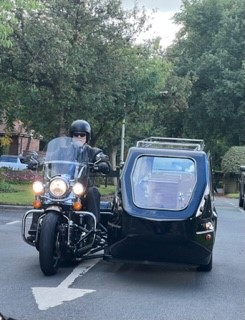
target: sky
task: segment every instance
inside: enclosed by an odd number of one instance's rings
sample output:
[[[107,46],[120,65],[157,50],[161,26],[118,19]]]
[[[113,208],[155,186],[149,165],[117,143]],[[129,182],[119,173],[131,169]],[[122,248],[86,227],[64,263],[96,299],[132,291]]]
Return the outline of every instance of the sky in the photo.
[[[122,0],[122,4],[125,9],[132,9],[135,3],[140,8],[144,7],[150,13],[154,9],[158,10],[153,15],[153,20],[151,20],[152,26],[151,30],[147,33],[143,34],[139,37],[139,41],[150,38],[159,36],[162,38],[161,45],[165,48],[173,42],[176,33],[180,27],[172,23],[171,19],[176,12],[180,11],[182,0],[137,0],[136,2],[133,0]]]

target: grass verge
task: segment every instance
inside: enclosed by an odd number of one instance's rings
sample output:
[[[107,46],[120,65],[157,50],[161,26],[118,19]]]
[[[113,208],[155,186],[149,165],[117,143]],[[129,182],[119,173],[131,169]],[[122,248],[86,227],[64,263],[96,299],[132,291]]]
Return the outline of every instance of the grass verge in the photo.
[[[0,192],[0,205],[32,205],[32,203],[34,199],[34,195],[32,191],[32,185],[30,184],[13,184],[11,189],[15,191],[9,192]],[[102,196],[105,195],[109,195],[114,194],[115,190],[115,187],[111,185],[106,186],[108,187],[102,186],[99,189]]]
[[[239,193],[229,193],[231,194],[227,194],[226,197],[236,199],[240,198],[239,197]]]

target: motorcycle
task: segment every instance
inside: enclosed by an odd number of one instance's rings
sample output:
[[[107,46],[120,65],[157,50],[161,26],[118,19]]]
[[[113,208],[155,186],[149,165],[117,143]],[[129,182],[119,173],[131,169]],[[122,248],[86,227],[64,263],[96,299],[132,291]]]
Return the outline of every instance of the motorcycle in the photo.
[[[35,151],[25,151],[24,150],[23,155],[21,158],[21,162],[27,164],[27,169],[32,170],[34,171],[38,169],[40,165],[40,161],[38,153]]]
[[[39,261],[42,272],[46,275],[52,275],[56,273],[62,262],[69,261],[79,261],[93,257],[102,257],[102,255],[97,253],[104,248],[106,242],[107,232],[106,226],[107,216],[111,212],[110,207],[110,202],[101,202],[101,212],[104,216],[98,225],[94,214],[86,210],[86,196],[88,188],[88,183],[91,175],[98,172],[98,161],[94,163],[89,162],[85,148],[77,143],[70,137],[59,137],[49,142],[44,160],[42,164],[42,177],[33,182],[33,190],[35,194],[35,199],[33,203],[33,208],[25,213],[22,220],[22,236],[25,242],[34,247],[39,251]],[[34,231],[29,231],[31,217],[34,222]]]

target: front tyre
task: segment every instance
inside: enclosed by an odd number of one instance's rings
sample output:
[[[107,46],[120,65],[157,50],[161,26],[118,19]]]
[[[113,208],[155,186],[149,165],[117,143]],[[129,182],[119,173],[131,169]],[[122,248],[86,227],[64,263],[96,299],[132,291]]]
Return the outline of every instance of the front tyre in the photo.
[[[43,219],[40,236],[39,247],[39,259],[40,267],[43,273],[48,276],[53,275],[57,272],[61,254],[60,253],[60,242],[59,240],[60,236],[58,227],[60,218],[56,212],[49,212]]]
[[[243,208],[244,202],[244,200],[242,196],[241,191],[239,193],[239,207]]]
[[[245,211],[245,202],[243,197],[243,206],[242,206]]]

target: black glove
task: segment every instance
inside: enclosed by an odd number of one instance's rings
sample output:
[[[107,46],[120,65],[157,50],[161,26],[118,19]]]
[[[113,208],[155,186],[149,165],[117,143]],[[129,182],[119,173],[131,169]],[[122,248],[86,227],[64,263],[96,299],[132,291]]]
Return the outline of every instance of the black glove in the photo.
[[[100,172],[104,174],[108,174],[110,171],[110,167],[107,162],[101,162],[96,165],[97,167],[98,172]]]

